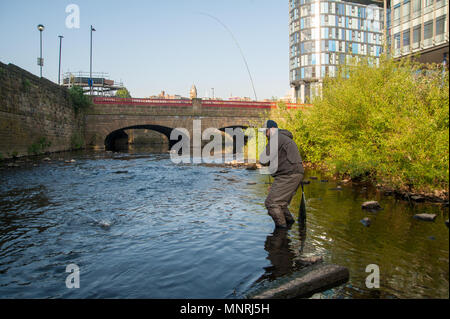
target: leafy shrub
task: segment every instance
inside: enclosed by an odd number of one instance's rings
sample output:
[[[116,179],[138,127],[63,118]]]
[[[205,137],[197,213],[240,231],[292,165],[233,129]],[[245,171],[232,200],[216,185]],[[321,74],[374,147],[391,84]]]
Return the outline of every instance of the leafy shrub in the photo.
[[[31,82],[27,79],[22,79],[22,89],[24,92],[28,92],[30,90],[31,86]]]
[[[448,189],[449,175],[449,72],[438,65],[430,65],[426,67],[408,60],[395,61],[382,57],[379,67],[372,67],[366,60],[353,65],[341,67],[336,78],[327,78],[324,82],[321,97],[314,99],[312,107],[305,111],[275,110],[286,120],[281,120],[281,126],[292,131],[304,159],[315,164],[325,165],[336,173],[348,175],[354,178],[367,179],[400,189],[421,190]]]
[[[73,150],[77,150],[83,148],[84,144],[84,139],[80,132],[75,132],[71,137],[71,147]]]
[[[48,141],[45,137],[41,137],[38,141],[32,144],[28,147],[28,154],[33,155],[38,155],[44,153],[47,148],[51,146],[51,141]]]
[[[88,96],[84,95],[83,89],[78,86],[74,86],[69,89],[69,96],[72,104],[76,112],[83,109],[88,108],[92,103],[91,99]]]

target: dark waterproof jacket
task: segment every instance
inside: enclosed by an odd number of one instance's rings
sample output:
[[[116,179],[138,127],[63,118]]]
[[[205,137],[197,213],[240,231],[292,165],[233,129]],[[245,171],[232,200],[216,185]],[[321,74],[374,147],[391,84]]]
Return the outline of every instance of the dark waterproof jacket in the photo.
[[[278,129],[278,168],[275,173],[272,174],[273,177],[281,175],[288,175],[298,173],[304,174],[304,169],[302,163],[302,159],[297,146],[293,139],[292,133],[287,130],[282,129]],[[270,154],[270,153],[270,137],[265,150],[260,157],[262,165],[269,166],[271,158],[272,160],[275,154]],[[264,152],[269,158],[269,162],[264,162]]]

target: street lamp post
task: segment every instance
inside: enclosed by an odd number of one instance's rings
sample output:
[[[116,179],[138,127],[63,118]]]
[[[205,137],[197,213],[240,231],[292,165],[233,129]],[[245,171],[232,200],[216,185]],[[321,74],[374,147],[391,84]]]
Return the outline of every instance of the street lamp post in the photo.
[[[40,58],[38,60],[38,64],[40,67],[40,76],[42,79],[42,69],[43,65],[42,50],[42,33],[45,28],[42,24],[39,24],[37,27],[40,32]]]
[[[92,70],[92,32],[96,31],[91,24],[90,29],[90,84],[90,94],[93,95],[93,87]]]
[[[61,55],[62,43],[62,39],[65,38],[61,35],[58,36],[60,40],[59,57],[59,61],[58,78],[58,85],[60,85],[61,66]]]

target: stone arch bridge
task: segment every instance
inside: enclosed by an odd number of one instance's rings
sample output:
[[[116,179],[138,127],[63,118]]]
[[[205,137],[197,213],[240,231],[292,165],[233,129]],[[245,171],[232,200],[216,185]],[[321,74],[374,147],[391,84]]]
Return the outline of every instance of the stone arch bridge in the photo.
[[[109,149],[116,139],[126,136],[124,130],[135,129],[146,129],[156,131],[166,136],[170,142],[171,131],[179,127],[187,130],[191,137],[193,132],[193,120],[201,120],[201,130],[212,127],[219,129],[255,126],[262,125],[264,116],[272,108],[276,108],[276,103],[270,102],[236,101],[206,100],[196,99],[189,100],[149,99],[103,97],[93,97],[93,105],[87,112],[86,117],[85,134],[87,146],[96,149]],[[287,108],[303,108],[303,105],[293,104],[288,104]]]

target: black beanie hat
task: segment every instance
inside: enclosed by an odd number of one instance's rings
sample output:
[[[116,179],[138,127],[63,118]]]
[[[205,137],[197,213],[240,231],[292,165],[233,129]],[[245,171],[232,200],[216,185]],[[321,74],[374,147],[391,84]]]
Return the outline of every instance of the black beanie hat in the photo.
[[[268,120],[266,123],[265,127],[268,128],[278,128],[278,126],[276,122],[272,120]]]

